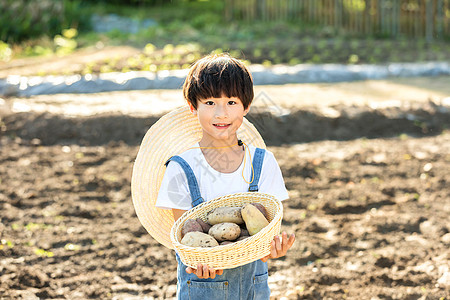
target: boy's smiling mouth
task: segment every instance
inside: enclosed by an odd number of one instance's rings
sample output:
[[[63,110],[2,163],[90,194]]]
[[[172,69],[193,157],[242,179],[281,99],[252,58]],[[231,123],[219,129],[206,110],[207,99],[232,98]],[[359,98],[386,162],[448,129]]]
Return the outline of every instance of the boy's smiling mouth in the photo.
[[[217,128],[227,128],[232,124],[220,123],[216,123],[218,124],[213,124],[213,126],[215,126]]]

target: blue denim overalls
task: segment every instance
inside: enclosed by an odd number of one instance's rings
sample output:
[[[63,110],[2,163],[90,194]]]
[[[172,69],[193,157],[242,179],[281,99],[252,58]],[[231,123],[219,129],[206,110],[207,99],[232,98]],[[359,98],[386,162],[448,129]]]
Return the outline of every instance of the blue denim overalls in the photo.
[[[248,300],[252,299],[265,300],[270,298],[270,290],[268,286],[268,265],[260,260],[236,268],[223,270],[223,275],[218,275],[213,279],[200,279],[194,274],[190,274],[186,273],[186,267],[181,261],[177,253],[176,258],[178,263],[177,274],[177,299],[203,300],[207,300],[211,299],[216,300],[226,299],[237,300]],[[180,164],[186,174],[192,201],[193,208],[204,201],[201,196],[197,180],[192,170],[187,162],[179,156],[173,156],[166,162],[166,166],[172,160]],[[253,162],[254,178],[249,187],[249,191],[254,192],[258,192],[258,185],[265,153],[265,149],[256,148]]]

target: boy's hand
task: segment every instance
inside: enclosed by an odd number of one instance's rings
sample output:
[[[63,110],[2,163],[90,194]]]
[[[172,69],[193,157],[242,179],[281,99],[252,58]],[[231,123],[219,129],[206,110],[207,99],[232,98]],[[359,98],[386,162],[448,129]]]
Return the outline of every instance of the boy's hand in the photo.
[[[197,277],[201,279],[205,279],[209,278],[213,279],[217,276],[215,275],[220,275],[224,274],[222,269],[218,270],[212,269],[214,268],[210,268],[206,265],[203,265],[199,263],[196,270],[190,267],[186,267],[186,272],[190,274],[192,273],[196,275]]]
[[[269,259],[273,259],[281,257],[285,255],[287,251],[291,248],[295,240],[295,236],[296,235],[292,234],[287,239],[287,233],[283,231],[282,236],[282,241],[280,241],[280,237],[279,236],[275,236],[273,241],[271,243],[271,250],[270,254],[260,259],[264,262],[265,262]]]

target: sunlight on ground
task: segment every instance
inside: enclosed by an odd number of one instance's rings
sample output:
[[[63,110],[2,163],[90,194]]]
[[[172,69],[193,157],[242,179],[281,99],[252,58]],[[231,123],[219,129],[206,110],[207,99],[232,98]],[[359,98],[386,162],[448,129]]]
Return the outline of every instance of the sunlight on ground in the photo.
[[[263,94],[276,104],[288,107],[297,102],[307,106],[312,105],[325,105],[330,106],[341,103],[349,105],[369,105],[374,102],[394,105],[399,104],[405,101],[427,101],[431,99],[438,102],[441,100],[450,96],[450,77],[446,76],[440,77],[400,78],[385,80],[374,80],[354,82],[288,85],[278,86],[255,86],[255,105],[258,105],[258,96]]]
[[[336,83],[299,84],[255,86],[255,96],[252,108],[254,112],[269,111],[274,115],[280,116],[289,114],[292,107],[300,108],[314,106],[319,107],[324,115],[330,117],[337,117],[337,112],[332,107],[337,104],[354,105],[358,106],[367,105],[374,109],[386,107],[398,107],[416,102],[418,103],[431,101],[448,107],[450,96],[450,77],[440,77],[410,78],[400,78],[388,80],[376,80]],[[36,96],[29,98],[10,98],[0,102],[0,107],[15,112],[47,112],[75,117],[107,113],[116,113],[136,116],[155,115],[161,115],[185,104],[181,90],[146,90],[144,91],[123,91],[88,94],[61,94]]]

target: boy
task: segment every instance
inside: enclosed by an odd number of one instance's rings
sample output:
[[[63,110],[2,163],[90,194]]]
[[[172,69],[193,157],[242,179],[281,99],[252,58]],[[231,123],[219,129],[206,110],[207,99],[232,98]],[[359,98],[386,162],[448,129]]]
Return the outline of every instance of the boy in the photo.
[[[253,83],[250,73],[241,62],[225,54],[207,56],[193,65],[183,86],[184,97],[188,102],[191,113],[197,117],[202,129],[202,136],[201,140],[175,158],[169,159],[155,205],[162,209],[172,209],[175,221],[186,211],[203,201],[207,201],[226,194],[251,191],[257,191],[273,195],[280,200],[286,200],[288,196],[280,169],[272,153],[266,150],[261,151],[238,140],[237,132],[250,108],[253,97]],[[178,278],[177,293],[178,299],[220,299],[227,293],[234,299],[269,299],[270,291],[267,281],[267,259],[284,256],[295,240],[294,234],[289,236],[283,231],[281,242],[277,235],[272,242],[270,254],[262,259],[234,269],[218,270],[199,264],[196,269],[185,266],[177,256],[178,266]],[[261,168],[254,167],[261,162]],[[189,130],[180,126],[179,130]]]

